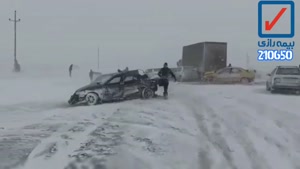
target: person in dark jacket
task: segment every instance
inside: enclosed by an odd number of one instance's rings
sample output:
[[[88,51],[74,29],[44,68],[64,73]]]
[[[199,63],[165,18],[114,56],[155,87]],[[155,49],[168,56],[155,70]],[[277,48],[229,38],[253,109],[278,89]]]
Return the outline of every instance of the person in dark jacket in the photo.
[[[72,74],[73,65],[72,63],[69,67],[69,75],[71,78]]]
[[[164,63],[164,67],[160,69],[159,73],[158,71],[158,75],[160,78],[160,86],[163,86],[164,88],[164,96],[167,96],[168,94],[169,79],[168,79],[170,75],[174,78],[175,81],[177,81],[175,74],[172,72],[170,68],[168,68],[168,64],[166,63]]]
[[[92,68],[89,73],[90,80],[92,81],[93,79],[93,73]]]

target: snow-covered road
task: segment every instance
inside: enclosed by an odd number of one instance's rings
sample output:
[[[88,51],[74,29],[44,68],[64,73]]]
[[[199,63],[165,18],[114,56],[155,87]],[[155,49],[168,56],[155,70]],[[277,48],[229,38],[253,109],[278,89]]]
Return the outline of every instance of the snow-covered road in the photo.
[[[198,168],[205,169],[294,169],[300,168],[300,114],[299,110],[300,96],[273,94],[265,92],[264,86],[219,85],[201,85],[171,84],[169,100],[156,99],[148,100],[136,100],[90,107],[86,106],[69,107],[66,103],[72,93],[85,82],[79,79],[29,77],[31,78],[3,78],[0,85],[0,169],[12,168],[29,169],[90,169],[121,169],[194,169]]]

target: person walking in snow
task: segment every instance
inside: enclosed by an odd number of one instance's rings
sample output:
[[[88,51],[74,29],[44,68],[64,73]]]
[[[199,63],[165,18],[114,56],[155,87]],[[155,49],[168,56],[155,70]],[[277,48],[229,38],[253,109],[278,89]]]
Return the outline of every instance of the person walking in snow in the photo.
[[[129,71],[129,68],[127,66],[124,70],[119,70],[121,69],[116,70],[119,72],[117,73],[125,72]]]
[[[73,65],[72,63],[69,67],[69,77],[73,76],[72,75]]]
[[[93,73],[92,68],[89,73],[90,80],[92,81],[93,79]]]
[[[177,81],[175,74],[174,74],[170,68],[169,68],[167,63],[164,63],[163,69],[162,67],[158,73],[159,78],[160,76],[160,86],[163,86],[164,87],[164,91],[163,95],[166,96],[168,95],[168,89],[169,83],[169,79],[168,79],[170,75],[174,78],[175,81]]]

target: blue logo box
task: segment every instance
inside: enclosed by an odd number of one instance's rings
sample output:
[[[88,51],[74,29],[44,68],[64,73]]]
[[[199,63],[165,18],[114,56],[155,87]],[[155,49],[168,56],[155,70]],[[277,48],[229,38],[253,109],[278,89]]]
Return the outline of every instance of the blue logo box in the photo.
[[[293,38],[295,34],[295,8],[294,1],[260,1],[258,4],[258,34],[260,38]],[[263,29],[262,6],[265,5],[290,5],[291,16],[290,21],[291,19],[290,32],[289,34],[263,34]]]

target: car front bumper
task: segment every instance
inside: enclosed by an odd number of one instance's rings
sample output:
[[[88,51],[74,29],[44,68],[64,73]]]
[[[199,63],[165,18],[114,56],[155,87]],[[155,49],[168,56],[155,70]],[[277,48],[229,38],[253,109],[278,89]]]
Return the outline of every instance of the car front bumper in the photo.
[[[71,106],[72,105],[76,104],[85,100],[85,98],[83,97],[81,97],[77,94],[73,94],[70,98],[68,102]]]

